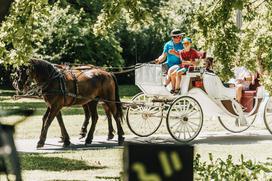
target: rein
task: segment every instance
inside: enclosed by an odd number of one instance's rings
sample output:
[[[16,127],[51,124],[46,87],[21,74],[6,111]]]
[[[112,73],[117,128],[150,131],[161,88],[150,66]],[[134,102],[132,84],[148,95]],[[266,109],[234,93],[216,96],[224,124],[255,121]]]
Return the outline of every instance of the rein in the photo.
[[[121,74],[131,72],[142,67],[144,64],[149,63],[154,63],[155,61],[153,60],[148,62],[142,63],[137,63],[137,64],[125,67],[121,67],[121,70],[119,71],[110,71],[116,69],[120,69],[120,67],[107,67],[95,66],[91,65],[89,68],[88,65],[80,64],[64,64],[68,66],[68,69],[83,70],[87,70],[95,68],[102,69],[110,72],[114,74]],[[82,66],[82,68],[80,67],[72,67],[75,66]],[[52,64],[55,65],[57,64]],[[69,66],[72,65],[71,67]]]

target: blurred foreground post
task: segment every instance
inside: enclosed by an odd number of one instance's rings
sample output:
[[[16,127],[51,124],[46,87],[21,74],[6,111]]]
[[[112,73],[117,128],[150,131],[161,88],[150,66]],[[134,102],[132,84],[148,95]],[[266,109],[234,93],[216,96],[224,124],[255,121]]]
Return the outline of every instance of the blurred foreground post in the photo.
[[[124,167],[125,179],[123,180],[130,181],[183,181],[181,180],[189,181],[193,181],[193,160],[194,150],[193,146],[185,145],[161,144],[135,144],[129,143],[125,145],[124,158]]]

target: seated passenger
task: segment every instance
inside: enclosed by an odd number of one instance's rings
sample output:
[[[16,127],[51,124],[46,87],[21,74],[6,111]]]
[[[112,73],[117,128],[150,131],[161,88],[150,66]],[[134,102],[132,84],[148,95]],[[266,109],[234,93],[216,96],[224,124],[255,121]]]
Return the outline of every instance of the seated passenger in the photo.
[[[191,38],[187,37],[185,38],[184,38],[182,42],[184,47],[184,49],[178,52],[173,49],[174,50],[170,50],[170,53],[174,55],[179,56],[182,62],[181,63],[179,68],[171,74],[171,79],[173,86],[174,84],[175,92],[173,93],[179,93],[180,89],[181,76],[185,74],[188,70],[190,66],[195,67],[196,65],[195,59],[204,58],[205,58],[205,52],[200,52],[192,48],[191,49],[192,43],[192,42]]]
[[[237,67],[234,69],[235,81],[234,83],[236,88],[236,98],[237,102],[241,103],[242,93],[243,90],[249,90],[251,84],[254,85],[255,83],[255,76],[244,67],[243,66],[241,67]]]
[[[206,72],[213,73],[215,72],[212,70],[213,62],[213,58],[211,57],[207,57],[204,62],[204,67]]]
[[[171,40],[167,42],[164,46],[163,53],[154,61],[158,64],[164,62],[165,58],[166,60],[166,66],[168,67],[166,71],[167,71],[167,75],[166,80],[164,84],[165,87],[170,83],[171,79],[170,75],[171,75],[172,72],[178,68],[181,61],[179,56],[172,55],[169,51],[172,50],[179,51],[183,49],[183,46],[181,42],[182,38],[182,37],[184,34],[179,29],[175,29],[171,31],[170,35],[172,38]],[[174,89],[172,89],[171,92],[172,94],[174,91]]]

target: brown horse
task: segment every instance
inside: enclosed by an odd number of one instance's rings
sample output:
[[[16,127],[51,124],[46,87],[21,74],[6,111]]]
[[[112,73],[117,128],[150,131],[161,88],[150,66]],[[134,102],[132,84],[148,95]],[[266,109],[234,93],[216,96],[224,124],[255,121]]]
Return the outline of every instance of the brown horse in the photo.
[[[92,117],[92,120],[98,119],[96,117],[95,108],[96,110],[96,105],[95,101],[91,101],[86,104],[82,105],[84,112],[85,118],[81,128],[80,135],[79,133],[80,137],[79,139],[81,139],[85,137],[87,133],[87,125],[88,127],[90,117]],[[109,140],[113,139],[114,135],[114,131],[112,123],[112,115],[110,110],[108,106],[104,103],[102,105],[104,109],[104,111],[107,117],[108,123],[108,140]],[[88,65],[73,67],[72,68],[66,65],[59,65],[55,64],[54,66],[58,68],[60,72],[75,70],[76,70],[92,69],[96,67],[92,65]],[[26,71],[19,71],[17,76],[12,76],[13,83],[13,87],[17,90],[15,91],[20,91],[18,87],[18,81],[19,77],[26,77]],[[58,115],[56,117],[60,127],[64,124],[62,119],[61,110]],[[64,146],[70,144],[69,142],[65,143],[65,141],[63,137],[63,135],[61,135],[61,141],[64,142]],[[43,118],[43,121],[46,117],[46,114]]]
[[[85,118],[81,128],[80,134],[80,138],[78,139],[81,139],[85,137],[87,133],[87,129],[89,122],[90,117],[92,117],[92,120],[98,119],[96,117],[95,111],[96,107],[95,101],[91,101],[84,105],[82,105],[85,114]],[[102,106],[107,117],[108,123],[108,140],[109,140],[113,139],[114,135],[114,131],[112,123],[112,119],[111,112],[108,106],[104,103],[103,102]],[[55,64],[54,66],[58,68],[59,70],[63,72],[66,71],[85,70],[89,70],[94,68],[98,68],[93,65],[87,65],[74,67],[70,67],[66,65],[61,65]],[[61,117],[57,117],[58,123],[61,124],[62,120],[62,118]],[[62,141],[64,141],[63,139]]]
[[[42,94],[47,106],[47,110],[43,117],[43,123],[39,142],[36,147],[40,147],[44,146],[49,126],[56,115],[59,120],[60,126],[65,146],[70,145],[69,136],[63,123],[60,111],[64,106],[79,105],[85,105],[90,104],[89,108],[92,116],[92,124],[86,139],[84,143],[88,144],[92,142],[94,130],[98,119],[97,106],[98,101],[103,101],[106,106],[108,107],[114,118],[117,125],[118,143],[122,144],[124,140],[124,134],[121,123],[123,116],[122,108],[119,95],[117,82],[115,76],[112,74],[103,70],[95,68],[82,71],[83,70],[72,70],[68,72],[61,72],[49,62],[41,60],[32,59],[26,68],[21,68],[17,82],[19,89],[27,89],[33,79],[42,90]]]

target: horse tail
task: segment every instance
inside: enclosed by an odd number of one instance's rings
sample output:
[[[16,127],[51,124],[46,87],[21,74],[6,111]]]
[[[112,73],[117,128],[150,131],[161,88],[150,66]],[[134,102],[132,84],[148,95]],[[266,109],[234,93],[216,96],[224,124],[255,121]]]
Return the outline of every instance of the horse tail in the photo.
[[[113,73],[111,73],[113,80],[114,78],[115,88],[115,98],[117,110],[116,115],[118,117],[121,119],[121,123],[123,120],[123,116],[122,103],[120,99],[118,85],[116,77]]]

